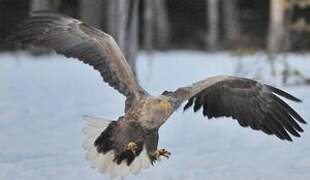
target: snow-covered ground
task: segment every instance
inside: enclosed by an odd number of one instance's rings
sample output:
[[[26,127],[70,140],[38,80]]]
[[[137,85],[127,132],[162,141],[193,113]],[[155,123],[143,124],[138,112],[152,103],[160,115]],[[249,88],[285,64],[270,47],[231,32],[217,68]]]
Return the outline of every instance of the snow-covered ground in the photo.
[[[91,168],[84,159],[84,154],[80,144],[81,138],[81,129],[85,125],[81,117],[85,114],[114,119],[121,115],[123,111],[124,98],[106,84],[102,83],[100,75],[90,67],[74,60],[68,60],[60,56],[42,57],[33,57],[21,54],[17,55],[4,54],[0,56],[0,180],[75,180],[79,179],[96,180],[108,179]],[[143,172],[137,176],[130,176],[129,179],[155,179],[183,180],[196,179],[221,180],[226,179],[237,180],[242,179],[269,180],[306,180],[310,178],[310,126],[303,126],[305,131],[300,138],[295,138],[293,143],[285,142],[259,132],[239,127],[238,123],[228,118],[209,121],[199,113],[195,114],[190,111],[184,113],[179,109],[160,130],[160,139],[159,146],[168,149],[172,154],[170,159],[159,162],[152,168]],[[138,76],[141,83],[150,93],[158,94],[165,89],[173,90],[178,87],[218,74],[234,74],[238,64],[238,57],[232,57],[225,53],[215,54],[206,54],[195,52],[169,52],[167,53],[155,53],[150,62],[149,57],[142,53],[139,57],[137,63]],[[284,87],[285,90],[304,100],[301,104],[289,103],[310,123],[310,87],[299,86],[297,87]],[[310,62],[306,57],[293,55],[286,57],[292,65],[310,76]],[[265,65],[259,65],[259,54],[242,58],[247,67],[255,68],[264,75],[268,73],[263,70]],[[278,84],[278,78],[269,78],[270,83]]]

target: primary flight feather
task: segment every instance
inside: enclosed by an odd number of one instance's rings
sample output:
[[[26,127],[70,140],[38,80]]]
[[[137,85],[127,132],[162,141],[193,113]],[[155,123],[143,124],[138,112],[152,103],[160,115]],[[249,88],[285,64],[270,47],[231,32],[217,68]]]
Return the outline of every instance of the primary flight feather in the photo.
[[[45,11],[38,11],[33,13],[31,17],[19,25],[12,39],[23,44],[28,44],[53,49],[58,53],[70,57],[76,58],[91,66],[100,73],[104,81],[126,97],[124,115],[117,120],[109,120],[86,116],[87,126],[83,130],[84,137],[83,146],[86,150],[86,159],[90,162],[91,166],[95,168],[101,173],[108,174],[112,177],[125,177],[131,174],[136,174],[152,165],[162,157],[168,157],[172,154],[164,149],[157,149],[159,136],[158,131],[160,127],[169,117],[175,111],[185,102],[184,111],[192,106],[195,112],[201,109],[204,116],[209,118],[226,116],[237,120],[242,127],[250,127],[255,130],[260,130],[267,134],[272,134],[283,140],[292,141],[291,135],[298,137],[303,130],[298,123],[307,123],[297,112],[281,99],[281,97],[300,103],[299,99],[277,88],[244,78],[229,76],[219,76],[211,77],[188,86],[179,88],[175,91],[164,91],[160,96],[153,96],[149,94],[138,84],[132,71],[119,47],[111,36],[76,19],[67,16]]]

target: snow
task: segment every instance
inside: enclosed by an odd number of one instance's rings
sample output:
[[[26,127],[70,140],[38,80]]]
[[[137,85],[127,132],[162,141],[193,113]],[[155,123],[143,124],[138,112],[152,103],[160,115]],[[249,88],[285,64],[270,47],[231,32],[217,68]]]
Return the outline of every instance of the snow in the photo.
[[[80,179],[97,180],[108,179],[90,167],[84,157],[84,153],[81,146],[81,130],[85,125],[82,119],[83,114],[92,115],[109,119],[115,119],[123,113],[124,98],[102,81],[100,75],[90,67],[72,59],[68,60],[61,56],[48,56],[34,57],[24,54],[1,54],[0,60],[0,179],[21,180],[39,180],[60,179],[73,180]],[[310,131],[309,126],[303,126],[305,131],[300,138],[295,138],[293,143],[285,142],[259,132],[239,127],[238,123],[227,118],[207,120],[200,113],[194,114],[191,110],[183,113],[180,109],[163,126],[160,130],[160,137],[159,148],[165,148],[173,153],[171,158],[157,163],[154,167],[144,171],[137,176],[131,176],[127,179],[187,179],[207,179],[212,180],[221,179],[258,179],[305,180],[310,178]],[[173,90],[180,86],[184,86],[213,75],[226,74],[235,74],[241,60],[248,73],[238,71],[237,76],[252,76],[257,72],[268,78],[263,81],[280,86],[279,77],[267,77],[269,64],[264,61],[261,54],[241,57],[231,56],[227,53],[206,54],[197,52],[179,51],[162,53],[155,53],[151,58],[142,52],[137,61],[137,67],[139,80],[143,87],[153,94],[160,94],[164,89]],[[309,87],[305,86],[281,87],[292,94],[304,100],[302,104],[289,103],[310,123],[310,113],[308,109],[310,105]],[[305,56],[291,54],[286,57],[289,63],[300,70],[306,75],[310,75],[310,63]],[[277,72],[281,70],[282,62],[281,58],[276,62]]]

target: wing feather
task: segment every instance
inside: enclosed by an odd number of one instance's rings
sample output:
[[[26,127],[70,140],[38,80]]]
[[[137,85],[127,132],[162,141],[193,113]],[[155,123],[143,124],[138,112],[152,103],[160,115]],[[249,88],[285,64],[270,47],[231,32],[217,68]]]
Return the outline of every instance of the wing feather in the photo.
[[[15,34],[11,38],[11,40],[19,41],[22,44],[30,44],[35,46],[49,48],[55,50],[57,53],[62,54],[68,57],[74,57],[93,67],[95,70],[99,71],[104,81],[127,97],[126,104],[126,108],[127,110],[136,99],[141,95],[146,94],[146,91],[139,86],[130,67],[126,61],[119,47],[111,36],[74,18],[46,11],[38,11],[33,13],[33,15],[18,26]]]
[[[205,80],[197,82],[190,86],[179,88],[174,92],[166,94],[175,101],[175,110],[185,101],[188,101],[184,107],[185,110],[193,106],[194,112],[196,112],[202,108],[203,115],[209,118],[226,116],[237,120],[241,127],[250,127],[255,130],[260,130],[268,134],[272,134],[283,140],[293,141],[290,135],[298,137],[303,130],[297,122],[306,124],[306,122],[298,113],[279,97],[280,96],[299,103],[301,100],[291,95],[284,91],[268,85],[262,84],[250,79],[228,76],[216,76]]]

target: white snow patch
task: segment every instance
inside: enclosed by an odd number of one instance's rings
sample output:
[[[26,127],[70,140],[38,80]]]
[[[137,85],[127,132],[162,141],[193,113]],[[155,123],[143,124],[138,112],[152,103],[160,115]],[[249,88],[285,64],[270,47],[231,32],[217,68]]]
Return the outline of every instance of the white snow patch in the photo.
[[[85,126],[81,116],[88,114],[115,119],[123,114],[124,97],[102,82],[100,75],[90,67],[72,59],[68,59],[60,56],[42,57],[33,57],[26,55],[1,54],[0,59],[0,142],[1,146],[0,157],[0,179],[21,180],[41,180],[58,179],[75,180],[79,179],[96,180],[108,179],[92,169],[84,158],[84,153],[80,145],[81,129]],[[179,109],[163,126],[160,130],[159,148],[165,148],[173,153],[168,161],[161,161],[151,168],[142,172],[136,176],[131,176],[127,179],[144,179],[153,180],[162,179],[211,180],[234,179],[252,179],[289,180],[293,179],[306,180],[310,178],[309,164],[310,136],[309,126],[303,126],[305,131],[300,138],[294,138],[294,143],[284,142],[259,132],[239,127],[238,123],[228,118],[223,118],[208,120],[202,117],[200,113],[193,114],[191,110],[184,113]],[[226,53],[211,54],[177,51],[165,53],[155,53],[151,66],[145,54],[140,54],[137,62],[138,76],[142,86],[146,88],[150,93],[158,94],[165,90],[173,90],[177,88],[211,76],[224,74],[233,75],[241,73],[236,71],[240,59],[247,68],[255,67],[259,60],[268,67],[268,63],[260,55],[241,57],[233,57]],[[310,123],[310,86],[284,87],[279,87],[303,100],[301,104],[289,103]],[[290,55],[286,58],[291,66],[300,70],[305,75],[310,75],[310,63],[308,56]],[[272,77],[271,84],[279,85],[278,77]],[[269,73],[267,68],[260,68],[261,75]],[[280,59],[276,64],[279,68],[282,63]]]

